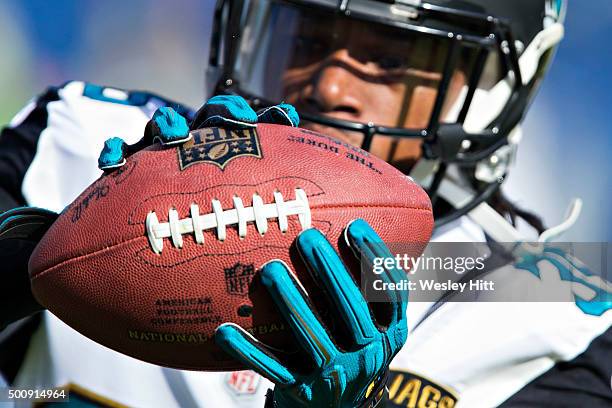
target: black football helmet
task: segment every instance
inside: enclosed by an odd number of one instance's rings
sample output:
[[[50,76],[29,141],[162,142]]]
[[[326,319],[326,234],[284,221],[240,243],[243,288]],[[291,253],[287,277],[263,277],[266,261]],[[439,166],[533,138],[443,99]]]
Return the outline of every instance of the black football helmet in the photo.
[[[445,211],[436,214],[436,226],[447,223],[472,210],[494,193],[505,178],[520,138],[520,123],[562,37],[566,0],[306,0],[286,1],[264,0],[219,0],[216,6],[207,80],[208,94],[233,93],[244,96],[256,109],[285,100],[283,74],[291,65],[309,63],[309,55],[322,56],[343,45],[342,41],[362,34],[365,48],[367,31],[380,30],[396,42],[392,54],[379,57],[375,62],[377,69],[393,70],[399,67],[409,70],[427,69],[437,74],[435,84],[437,91],[428,112],[429,119],[419,127],[406,127],[401,117],[394,127],[368,120],[360,121],[343,120],[296,106],[302,120],[361,134],[362,149],[369,150],[375,137],[409,138],[422,140],[422,157],[409,173],[428,190],[433,203],[443,200]],[[463,88],[449,100],[449,88],[456,70],[464,72]],[[403,99],[402,116],[407,114],[411,100],[408,96]]]

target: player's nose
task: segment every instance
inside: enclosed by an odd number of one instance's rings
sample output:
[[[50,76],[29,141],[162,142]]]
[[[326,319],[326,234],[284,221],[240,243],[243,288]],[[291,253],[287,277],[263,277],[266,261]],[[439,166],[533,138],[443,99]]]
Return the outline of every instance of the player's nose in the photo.
[[[359,80],[351,71],[351,59],[347,50],[338,50],[328,58],[326,63],[317,74],[314,80],[311,96],[307,100],[312,106],[322,113],[342,113],[347,114],[356,118],[360,116],[363,106],[362,102],[358,96],[358,84]]]

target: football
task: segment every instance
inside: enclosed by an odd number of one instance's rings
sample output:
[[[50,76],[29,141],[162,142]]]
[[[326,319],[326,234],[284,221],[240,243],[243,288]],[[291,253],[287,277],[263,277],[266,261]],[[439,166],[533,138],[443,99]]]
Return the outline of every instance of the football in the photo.
[[[231,131],[219,128],[206,128],[191,132],[192,139],[177,147],[152,146],[130,156],[124,166],[101,176],[65,209],[40,242],[30,259],[29,268],[33,292],[38,301],[75,330],[104,346],[145,361],[174,368],[200,370],[230,370],[244,368],[215,345],[214,332],[219,323],[235,322],[269,347],[290,352],[295,346],[291,333],[257,276],[260,266],[273,259],[281,259],[290,266],[310,296],[316,298],[320,292],[296,252],[293,242],[302,229],[316,228],[323,232],[346,262],[354,262],[344,242],[343,230],[352,219],[364,218],[387,243],[416,243],[415,252],[422,250],[430,239],[433,223],[430,199],[420,186],[392,166],[362,150],[332,138],[308,130],[260,123],[256,128]]]

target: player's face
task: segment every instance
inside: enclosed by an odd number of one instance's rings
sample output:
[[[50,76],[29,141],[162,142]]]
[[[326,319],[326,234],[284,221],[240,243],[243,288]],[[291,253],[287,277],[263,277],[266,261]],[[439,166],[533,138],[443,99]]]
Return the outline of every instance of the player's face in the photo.
[[[326,21],[321,21],[321,16],[303,17],[294,32],[293,49],[289,65],[282,77],[285,101],[293,104],[301,111],[342,119],[386,126],[419,129],[427,128],[437,95],[448,50],[447,42],[432,38],[407,34],[396,29],[340,18],[330,18]],[[377,136],[372,141],[371,152],[393,164],[406,172],[421,154],[421,142],[417,139],[401,139]],[[466,81],[466,74],[458,68],[453,74],[442,113],[443,118],[454,103]],[[359,147],[363,137],[361,133],[345,131],[312,123],[305,123],[304,126],[342,139]]]

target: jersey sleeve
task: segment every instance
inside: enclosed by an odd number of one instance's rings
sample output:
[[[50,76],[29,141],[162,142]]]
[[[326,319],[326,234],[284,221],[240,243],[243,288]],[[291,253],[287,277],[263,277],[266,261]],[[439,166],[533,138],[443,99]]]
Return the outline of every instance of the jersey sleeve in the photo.
[[[177,103],[150,93],[137,91],[129,91],[74,81],[59,87],[51,87],[26,106],[0,134],[0,211],[19,205],[35,206],[59,212],[102,173],[97,167],[97,158],[105,140],[110,137],[120,137],[132,144],[141,138],[146,123],[160,106],[172,106],[181,114],[191,117],[193,111]]]
[[[47,126],[48,113],[47,106],[50,102],[59,100],[57,87],[52,87],[29,103],[15,116],[9,125],[4,128],[0,134],[0,211],[5,211],[13,207],[25,205],[26,201],[22,194],[21,187],[25,174],[36,153],[37,143],[41,133]]]

